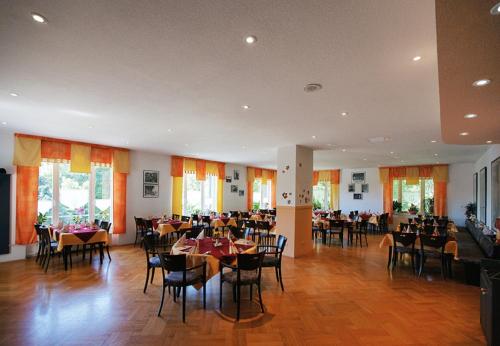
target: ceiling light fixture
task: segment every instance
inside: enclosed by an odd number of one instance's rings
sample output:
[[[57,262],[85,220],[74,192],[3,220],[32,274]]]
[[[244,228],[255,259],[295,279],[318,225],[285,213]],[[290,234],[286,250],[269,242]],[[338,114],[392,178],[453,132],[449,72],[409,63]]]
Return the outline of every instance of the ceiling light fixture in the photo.
[[[312,139],[316,139],[316,136],[314,135],[313,134]]]
[[[436,154],[435,152],[434,156],[438,156],[437,152]]]
[[[190,145],[186,143],[185,146],[188,147]]]
[[[344,117],[348,115],[348,112],[343,112],[340,114]]]
[[[346,152],[346,149],[342,149],[342,152]]]
[[[167,132],[172,132],[172,130],[173,129],[169,128],[168,127]]]
[[[33,12],[31,14],[33,20],[39,23],[47,23],[47,19],[43,16],[37,13]]]
[[[364,158],[362,159],[365,161],[368,159]]]
[[[431,140],[431,143],[436,143],[438,141],[435,140]]]
[[[8,94],[13,97],[17,97],[20,95],[14,92],[12,92]]]
[[[247,110],[251,107],[248,105],[242,105],[242,108],[245,110]]]
[[[486,142],[487,144],[491,144],[493,142],[491,140],[487,140]]]
[[[462,132],[461,131],[460,136],[466,136],[470,134],[467,132]]]
[[[391,150],[390,154],[394,154],[393,150],[392,152]]]
[[[478,115],[473,113],[468,114],[464,115],[464,118],[469,119],[473,119],[478,117]]]
[[[93,129],[93,126],[91,125],[88,126],[89,129]]]
[[[423,58],[420,56],[415,56],[414,58],[413,56],[413,61],[415,61],[415,62],[420,60]]]
[[[252,35],[245,37],[245,42],[250,45],[254,44],[257,40],[257,37]]]
[[[7,122],[4,121],[0,123],[5,126],[6,124],[7,126]]]
[[[473,86],[478,87],[485,86],[489,84],[490,84],[491,80],[487,79],[479,79],[481,80],[476,80],[478,81],[473,82]]]
[[[498,3],[491,8],[490,13],[493,15],[500,15],[500,2]]]
[[[319,83],[309,83],[304,87],[304,91],[308,93],[309,93],[321,90],[322,89],[322,85]]]

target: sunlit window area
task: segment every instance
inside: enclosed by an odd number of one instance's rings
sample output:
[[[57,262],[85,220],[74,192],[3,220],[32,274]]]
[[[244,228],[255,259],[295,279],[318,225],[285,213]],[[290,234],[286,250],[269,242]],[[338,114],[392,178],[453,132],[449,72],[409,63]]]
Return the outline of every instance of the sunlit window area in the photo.
[[[207,175],[205,181],[200,181],[196,179],[196,174],[184,173],[183,190],[183,215],[202,214],[208,214],[217,210],[217,177],[212,175]]]

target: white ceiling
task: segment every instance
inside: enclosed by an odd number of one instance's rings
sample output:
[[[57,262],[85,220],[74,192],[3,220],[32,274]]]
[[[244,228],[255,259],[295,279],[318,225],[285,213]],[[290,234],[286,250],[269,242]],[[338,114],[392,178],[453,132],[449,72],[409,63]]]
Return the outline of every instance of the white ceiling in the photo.
[[[12,1],[0,3],[0,120],[8,123],[5,127],[18,131],[151,151],[269,167],[275,167],[276,148],[299,143],[321,149],[315,152],[315,168],[360,167],[421,163],[473,161],[485,150],[484,146],[447,145],[440,143],[440,126],[434,1],[367,0],[323,1],[131,1],[117,0],[95,1]],[[307,95],[302,88],[311,81],[323,84],[324,89]],[[30,15],[33,10],[47,17],[48,24],[35,23]],[[254,46],[245,45],[244,38],[251,33],[259,38]],[[389,137],[389,142],[372,144],[367,139],[380,136]],[[411,60],[416,54],[423,57],[418,63]],[[10,97],[9,92],[19,93],[19,97]],[[244,104],[251,105],[249,110],[241,109]],[[350,112],[345,118],[339,114],[344,111]]]

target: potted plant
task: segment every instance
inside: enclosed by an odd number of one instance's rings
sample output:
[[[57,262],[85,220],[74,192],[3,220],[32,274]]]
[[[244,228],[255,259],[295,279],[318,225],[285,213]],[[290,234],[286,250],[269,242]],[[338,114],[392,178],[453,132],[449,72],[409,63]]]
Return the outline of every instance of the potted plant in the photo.
[[[408,209],[408,211],[411,215],[415,215],[419,212],[419,208],[417,206],[412,203]]]
[[[400,201],[394,200],[393,203],[393,212],[397,213],[401,213],[402,211],[402,203],[398,202]]]
[[[476,213],[477,208],[476,203],[470,202],[465,206],[465,214],[467,218],[467,219],[471,219],[472,216],[477,214]]]
[[[320,210],[322,208],[321,203],[321,202],[316,199],[313,199],[313,210]]]
[[[47,220],[47,213],[43,213],[39,212],[37,218],[37,223],[40,225],[44,224]]]

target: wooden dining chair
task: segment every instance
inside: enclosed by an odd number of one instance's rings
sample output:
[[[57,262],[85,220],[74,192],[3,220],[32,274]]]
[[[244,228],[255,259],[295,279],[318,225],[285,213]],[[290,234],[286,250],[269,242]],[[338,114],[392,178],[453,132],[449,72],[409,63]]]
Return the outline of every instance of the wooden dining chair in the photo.
[[[144,249],[146,257],[146,268],[147,270],[145,283],[143,293],[146,293],[147,288],[150,275],[151,273],[151,283],[153,282],[155,271],[155,269],[160,267],[161,265],[160,259],[158,255],[160,246],[159,242],[159,238],[156,234],[152,233],[147,233],[144,237],[143,241],[144,245]]]
[[[204,261],[199,265],[187,268],[187,257],[185,254],[175,255],[171,255],[167,253],[160,253],[159,257],[161,264],[163,278],[162,295],[160,306],[158,311],[158,315],[160,317],[164,301],[165,289],[170,287],[174,288],[174,303],[176,299],[177,291],[178,290],[182,289],[182,321],[185,322],[186,293],[187,287],[196,284],[201,283],[203,287],[203,309],[206,309],[206,262]]]
[[[259,301],[262,313],[264,313],[264,309],[261,292],[261,279],[262,263],[266,252],[260,252],[255,254],[237,254],[237,265],[233,266],[222,261],[220,263],[220,286],[219,307],[222,312],[222,290],[224,282],[230,283],[236,290],[237,313],[236,320],[239,321],[240,317],[241,287],[246,285],[250,285],[250,300],[252,300],[252,292],[253,285],[256,285],[258,289]],[[225,267],[232,270],[228,272],[224,272]]]
[[[338,235],[339,237],[341,247],[343,247],[344,225],[344,221],[342,220],[329,220],[329,227],[326,231],[327,236],[329,241],[328,244],[329,248],[331,246],[331,242],[335,235]]]
[[[392,232],[393,238],[392,256],[391,271],[396,265],[398,261],[398,255],[399,257],[405,254],[409,254],[411,258],[411,264],[414,274],[416,269],[415,264],[415,257],[416,253],[415,248],[415,244],[417,237],[416,233],[398,232]]]
[[[262,264],[262,267],[274,267],[275,269],[276,278],[279,283],[283,292],[284,290],[281,265],[283,252],[285,248],[287,242],[287,238],[283,235],[279,235],[277,240],[276,245],[258,245],[258,252],[264,251],[265,253]]]
[[[420,249],[418,253],[419,261],[419,269],[418,276],[420,277],[424,270],[425,261],[429,258],[436,258],[440,260],[440,266],[442,278],[444,279],[446,278],[447,268],[448,266],[446,262],[448,258],[445,254],[445,246],[447,242],[447,236],[437,236],[424,234],[420,234]]]
[[[108,256],[109,261],[111,261],[111,257],[109,251],[109,234],[112,223],[111,223],[107,221],[102,221],[100,224],[101,229],[102,229],[106,230],[108,238],[108,241],[105,246],[104,246]]]

